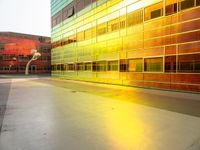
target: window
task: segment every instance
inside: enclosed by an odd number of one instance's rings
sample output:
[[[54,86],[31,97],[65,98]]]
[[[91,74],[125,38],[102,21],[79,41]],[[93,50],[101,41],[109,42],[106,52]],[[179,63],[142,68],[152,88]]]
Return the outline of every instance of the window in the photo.
[[[68,38],[68,43],[71,43],[76,42],[76,38],[75,35],[73,35]]]
[[[93,71],[106,71],[106,61],[100,61],[98,62],[93,62]]]
[[[166,8],[165,12],[166,10],[166,15],[170,15],[176,13],[177,13],[177,0],[166,0]]]
[[[3,56],[4,55],[0,54],[0,61],[3,61]]]
[[[85,70],[84,65],[83,63],[78,63],[77,66],[77,70],[80,71],[84,71]]]
[[[120,72],[126,72],[127,70],[127,68],[128,64],[127,66],[128,62],[126,59],[121,59],[120,62]]]
[[[18,66],[18,68],[20,71],[24,71],[25,70],[25,66]]]
[[[161,13],[161,9],[157,9],[159,10],[155,10],[151,12],[151,19],[155,18],[160,17],[162,12]]]
[[[176,56],[166,56],[165,59],[165,72],[176,72]]]
[[[56,23],[56,25],[60,23],[62,20],[62,16],[61,12],[58,12],[55,17]]]
[[[40,71],[38,70],[43,70],[43,66],[37,66],[37,70]],[[31,64],[30,70],[33,69],[31,70],[35,70],[36,69],[34,65],[33,67]],[[32,67],[33,68],[31,68],[31,67]]]
[[[42,52],[46,52],[50,50],[50,47],[45,46],[42,46],[38,47],[39,51]]]
[[[91,27],[92,37],[96,37],[97,31],[96,32],[96,27],[93,27],[92,29]]]
[[[48,56],[41,56],[41,58],[40,56],[41,60],[46,61],[48,60]],[[26,58],[25,56],[26,60],[28,60],[27,56]]]
[[[66,69],[66,65],[65,64],[61,64],[61,71],[65,71]]]
[[[163,71],[163,58],[161,57],[157,58],[145,58],[144,61],[144,71],[151,72],[159,72]]]
[[[97,62],[97,71],[106,71],[106,61],[99,61],[101,62]]]
[[[108,32],[110,32],[115,31],[119,29],[119,19],[118,18],[113,20],[112,20],[108,22]]]
[[[51,68],[53,71],[56,71],[56,65],[52,65]]]
[[[13,71],[16,71],[17,70],[17,66],[13,65],[8,67],[10,68],[9,69]]]
[[[18,59],[17,57],[18,60],[23,60],[24,58],[24,56],[22,55],[18,55]]]
[[[77,13],[78,12],[82,10],[83,8],[84,10],[84,0],[79,0],[78,2],[77,0],[76,9]]]
[[[87,40],[92,38],[92,29],[89,29],[85,30],[85,40]]]
[[[51,22],[52,26],[53,27],[57,25],[56,23],[56,19],[54,15],[51,20],[52,20],[52,24]]]
[[[196,6],[200,6],[200,0],[196,0]]]
[[[92,70],[96,72],[97,70],[97,62],[93,62],[92,69]]]
[[[53,43],[52,42],[52,47],[55,48],[61,46],[61,41],[57,41]]]
[[[129,60],[128,61],[128,71],[131,72],[142,72],[143,70],[143,59],[131,59]]]
[[[121,21],[120,22],[120,29],[121,29],[125,28],[125,24],[126,24],[125,20]]]
[[[72,8],[69,8],[67,14],[67,18],[69,18],[74,15],[74,7],[70,7]]]
[[[41,42],[45,42],[45,38],[41,36],[42,37],[40,37],[37,39]]]
[[[61,45],[63,46],[68,44],[68,37],[67,37],[63,39]]]
[[[109,0],[94,0],[92,1],[97,1],[96,4],[97,2],[97,6],[98,6],[102,5],[108,1]]]
[[[50,66],[44,66],[44,70],[46,71],[50,71]]]
[[[120,29],[121,29],[125,28],[126,22],[126,18],[127,17],[124,16],[120,17],[120,25],[119,23]]]
[[[68,70],[70,71],[74,71],[75,69],[75,65],[73,64],[68,64]]]
[[[91,71],[92,67],[92,63],[85,63],[85,71]]]
[[[193,7],[194,7],[194,0],[179,0],[179,10],[182,10],[187,9]]]
[[[179,55],[178,58],[178,70],[179,72],[192,73],[200,73],[200,54],[192,54],[188,55]]]
[[[91,4],[91,0],[84,0],[85,6],[89,6],[87,5]]]
[[[136,10],[136,11],[129,13],[127,17],[127,24],[128,26],[132,26],[137,24],[141,24],[143,21],[143,11],[141,10]]]
[[[10,66],[10,70],[16,71],[17,70],[17,66]]]
[[[61,70],[61,64],[58,64],[57,66],[57,70]]]
[[[102,35],[106,33],[107,31],[107,23],[104,23],[97,26],[97,31],[98,35]]]
[[[145,20],[153,19],[159,17],[163,15],[163,2],[161,2],[150,6],[146,8],[145,9]]]
[[[0,50],[4,50],[4,46],[1,42],[0,45]]]
[[[118,61],[109,61],[108,64],[108,71],[118,71]]]
[[[4,66],[4,70],[6,71],[7,69],[7,71],[11,69],[10,68],[9,66]],[[22,69],[22,70],[26,70],[24,69],[26,68]]]
[[[66,8],[63,8],[62,12],[62,16],[63,20],[67,19],[68,15],[68,7],[64,7]]]

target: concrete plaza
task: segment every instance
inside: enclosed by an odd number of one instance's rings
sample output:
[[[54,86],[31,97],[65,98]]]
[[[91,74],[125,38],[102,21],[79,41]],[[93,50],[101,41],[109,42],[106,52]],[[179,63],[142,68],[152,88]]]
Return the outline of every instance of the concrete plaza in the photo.
[[[2,128],[0,136],[0,150],[200,150],[200,94],[176,92],[130,87],[74,81],[56,80],[49,77],[39,77],[35,76],[30,78],[18,77],[8,77],[4,76],[0,78],[0,95],[1,116],[0,124],[2,124]]]

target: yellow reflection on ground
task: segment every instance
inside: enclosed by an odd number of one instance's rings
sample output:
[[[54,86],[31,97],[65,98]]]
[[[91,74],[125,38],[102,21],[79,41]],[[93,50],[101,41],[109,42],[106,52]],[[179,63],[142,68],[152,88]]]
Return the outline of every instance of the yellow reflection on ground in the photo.
[[[145,132],[143,131],[147,130],[147,127],[141,119],[140,114],[139,114],[135,111],[134,111],[127,107],[129,106],[123,106],[119,105],[119,107],[115,109],[114,107],[113,110],[109,112],[107,112],[107,116],[108,115],[105,122],[107,127],[108,132],[107,133],[108,139],[109,137],[112,142],[112,145],[115,145],[117,149],[124,149],[131,148],[140,149],[143,144],[144,140],[143,139],[145,136]]]

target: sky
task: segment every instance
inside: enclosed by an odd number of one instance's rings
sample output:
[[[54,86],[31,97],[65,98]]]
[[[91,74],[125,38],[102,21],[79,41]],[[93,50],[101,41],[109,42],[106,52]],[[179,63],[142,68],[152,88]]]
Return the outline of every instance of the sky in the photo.
[[[14,32],[30,34],[37,35],[46,36],[50,36],[51,32],[50,13],[50,0],[0,0],[0,32]]]

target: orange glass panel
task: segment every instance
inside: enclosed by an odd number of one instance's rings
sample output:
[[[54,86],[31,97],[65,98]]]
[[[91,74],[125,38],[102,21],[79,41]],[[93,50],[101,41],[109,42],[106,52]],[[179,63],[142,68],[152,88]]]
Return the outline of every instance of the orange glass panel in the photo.
[[[192,41],[196,41],[200,40],[200,36],[198,35],[200,35],[200,31],[194,31],[196,32],[187,33],[178,35],[177,42],[180,43],[188,42]]]
[[[77,33],[77,39],[78,43],[79,41],[83,41],[85,39],[85,35],[83,30],[82,32]]]
[[[180,22],[183,21],[190,20],[191,19],[200,18],[199,15],[196,14],[200,14],[200,7],[198,7],[187,11],[180,12],[178,18],[179,16],[179,20]]]
[[[170,74],[166,74],[156,73],[158,74],[152,73],[144,73],[144,80],[146,81],[150,81],[165,82],[170,82]]]
[[[184,32],[189,31],[196,30],[200,29],[200,19],[198,20],[196,20],[188,22],[183,23],[176,25],[176,29],[177,28],[179,32]]]
[[[200,81],[199,74],[172,74],[171,77],[171,82],[176,83],[185,83],[196,84],[200,84]]]
[[[144,56],[154,56],[163,55],[164,53],[164,47],[155,47],[157,48],[153,48],[145,49],[144,52]]]
[[[165,55],[174,54],[176,54],[176,45],[172,45],[174,46],[166,46],[165,49]]]
[[[178,53],[188,53],[199,52],[200,48],[200,42],[194,42],[196,43],[192,43],[182,44],[178,46]]]
[[[135,72],[128,72],[127,75],[127,79],[130,80],[143,80],[143,73]]]

